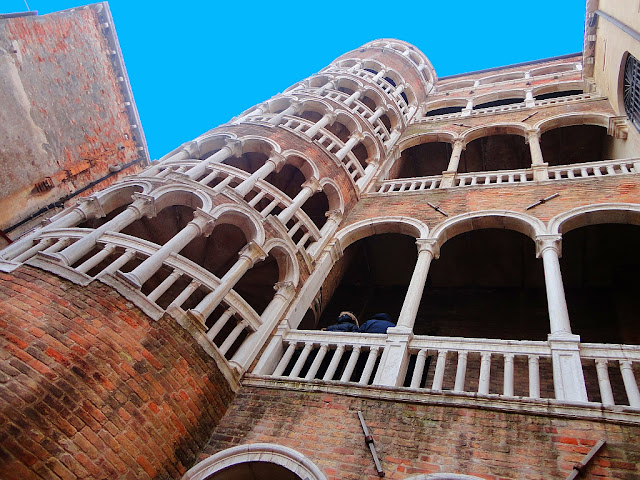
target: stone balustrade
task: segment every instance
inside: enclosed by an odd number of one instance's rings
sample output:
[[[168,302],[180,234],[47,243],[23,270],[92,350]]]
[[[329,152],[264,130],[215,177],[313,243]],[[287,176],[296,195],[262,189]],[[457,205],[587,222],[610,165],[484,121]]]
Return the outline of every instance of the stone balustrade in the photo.
[[[640,173],[640,159],[625,159],[623,160],[609,160],[605,161],[575,164],[564,166],[551,167],[547,168],[549,180],[555,180],[594,177],[635,173]]]

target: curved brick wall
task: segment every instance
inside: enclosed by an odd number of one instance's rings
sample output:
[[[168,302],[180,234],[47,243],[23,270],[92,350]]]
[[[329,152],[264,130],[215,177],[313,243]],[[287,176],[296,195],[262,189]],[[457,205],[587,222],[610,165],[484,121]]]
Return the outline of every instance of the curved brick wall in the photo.
[[[22,267],[11,274],[0,274],[0,460],[0,477],[4,479],[61,478],[179,478],[194,461],[232,399],[234,394],[215,364],[182,328],[169,318],[154,322],[112,289],[96,282],[83,288],[36,269]]]

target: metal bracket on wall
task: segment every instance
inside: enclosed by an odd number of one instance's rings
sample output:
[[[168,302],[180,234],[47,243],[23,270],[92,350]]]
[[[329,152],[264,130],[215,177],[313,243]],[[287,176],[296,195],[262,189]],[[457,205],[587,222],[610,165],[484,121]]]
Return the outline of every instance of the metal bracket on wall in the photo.
[[[441,210],[439,206],[433,205],[432,203],[428,202],[426,203],[436,211],[447,217],[448,217],[448,214],[442,210]]]
[[[556,193],[552,195],[545,198],[541,199],[533,204],[530,205],[526,207],[526,211],[533,208],[559,196],[561,194],[557,193]]]
[[[384,477],[385,475],[384,471],[383,471],[376,452],[373,438],[370,434],[362,414],[359,410],[358,415],[365,437],[365,441],[369,448],[373,457],[375,465],[376,470],[379,477]]]
[[[596,444],[584,458],[582,461],[573,466],[573,470],[566,480],[573,480],[579,476],[584,470],[586,466],[598,452],[606,443],[604,440],[599,440]]]

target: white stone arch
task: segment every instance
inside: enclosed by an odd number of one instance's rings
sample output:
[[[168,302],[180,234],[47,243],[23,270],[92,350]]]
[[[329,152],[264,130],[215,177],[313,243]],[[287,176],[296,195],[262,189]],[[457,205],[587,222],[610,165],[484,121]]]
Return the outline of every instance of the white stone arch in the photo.
[[[326,73],[320,73],[311,76],[305,81],[309,88],[317,88],[321,87],[333,79]]]
[[[457,133],[445,130],[426,133],[417,133],[403,139],[398,145],[400,153],[412,147],[419,145],[428,143],[441,142],[449,143],[453,144],[458,138]]]
[[[298,263],[296,257],[296,253],[290,244],[279,238],[274,238],[267,240],[263,247],[263,251],[267,254],[272,254],[278,265],[278,282],[291,282],[294,287],[298,285],[300,275]]]
[[[529,70],[530,77],[545,75],[555,73],[561,73],[576,70],[576,62],[571,62],[569,63],[563,63],[551,65],[547,65]]]
[[[363,88],[362,97],[367,97],[371,98],[374,102],[377,108],[383,106],[388,109],[386,105],[387,99],[381,94],[379,90],[376,89],[369,85],[368,85]],[[375,111],[375,107],[374,109],[371,111]]]
[[[197,156],[199,159],[203,159],[209,156],[214,152],[224,147],[229,140],[234,140],[238,137],[233,133],[208,132],[193,140],[197,147]]]
[[[547,227],[547,232],[552,235],[563,234],[574,229],[589,225],[612,223],[640,225],[640,204],[622,203],[606,203],[602,204],[587,205],[575,208],[557,215],[550,220]]]
[[[330,103],[323,99],[317,98],[300,98],[300,108],[294,116],[299,116],[304,111],[310,111],[318,113],[322,115],[334,112],[334,107]]]
[[[382,158],[382,154],[379,143],[379,138],[366,131],[363,134],[363,138],[360,143],[362,143],[366,149],[368,154],[367,157],[368,163],[373,162],[378,162]]]
[[[377,60],[368,58],[363,60],[363,63],[362,68],[365,69],[369,69],[377,71],[375,72],[379,72],[387,67],[384,67],[386,66]]]
[[[242,230],[248,243],[252,241],[261,247],[265,244],[266,234],[262,223],[262,219],[254,209],[244,205],[235,203],[231,204],[226,203],[213,208],[210,213],[216,219],[216,226],[223,223],[235,225]]]
[[[463,80],[455,80],[446,83],[438,84],[436,91],[439,92],[448,91],[457,89],[468,88],[473,87],[476,81],[472,79],[465,79]]]
[[[437,473],[435,474],[423,474],[407,478],[406,480],[484,480],[479,477],[461,474],[451,473]]]
[[[407,83],[402,75],[396,70],[392,68],[388,67],[387,67],[385,72],[383,76],[383,78],[390,78],[394,81],[395,85],[395,87],[398,87],[402,85],[407,85]]]
[[[569,81],[559,82],[556,83],[540,85],[532,87],[532,93],[534,97],[542,94],[551,93],[568,90],[580,90],[584,91],[584,82],[581,80],[573,80]]]
[[[350,136],[357,132],[362,133],[362,127],[359,120],[352,112],[341,109],[335,110],[336,117],[332,125],[336,123],[340,123],[344,125],[348,130]]]
[[[194,210],[198,208],[206,212],[210,211],[213,204],[210,196],[198,188],[189,185],[181,184],[180,185],[172,184],[170,185],[163,185],[156,189],[150,192],[150,196],[154,198],[155,202],[155,211],[159,212],[165,208],[175,205],[183,205],[193,208]]]
[[[538,128],[541,134],[552,129],[568,126],[581,125],[590,125],[601,126],[608,129],[610,124],[610,119],[615,115],[603,113],[567,113],[558,115],[545,119],[541,120],[534,125],[534,128]]]
[[[440,99],[429,102],[423,104],[423,111],[426,115],[427,112],[441,108],[452,107],[457,107],[461,106],[465,108],[468,102],[468,99],[464,97],[455,97],[449,98]]]
[[[492,92],[479,95],[473,97],[473,103],[474,107],[477,105],[488,102],[511,98],[521,98],[524,103],[526,96],[526,90],[523,88],[514,89],[502,90],[496,92]]]
[[[281,153],[281,146],[275,141],[267,137],[255,135],[248,135],[240,138],[239,139],[242,143],[241,155],[247,153],[263,153],[268,157],[272,152]]]
[[[317,166],[309,156],[297,150],[289,149],[282,152],[282,154],[286,160],[285,164],[289,164],[299,169],[308,181],[311,177],[319,179],[319,171]],[[304,163],[297,161],[293,161],[294,157],[303,161]]]
[[[524,123],[518,122],[500,122],[498,123],[487,124],[471,128],[460,135],[463,140],[467,145],[474,140],[483,137],[495,135],[518,135],[527,138],[527,130],[531,128]]]
[[[326,177],[319,180],[320,185],[323,191],[327,197],[329,204],[329,210],[338,210],[342,213],[344,213],[344,198],[341,189],[333,179]]]
[[[394,216],[385,216],[364,220],[348,225],[336,233],[335,237],[341,248],[344,249],[350,245],[363,238],[378,234],[391,233],[398,233],[408,235],[417,238],[427,238],[429,234],[428,226],[419,220],[410,217]]]
[[[514,230],[527,236],[535,242],[537,236],[545,233],[546,229],[544,223],[538,219],[532,216],[523,213],[505,210],[487,210],[466,213],[449,218],[435,227],[431,232],[431,237],[436,241],[436,245],[440,248],[448,240],[460,234],[475,230],[492,228]]]
[[[363,82],[359,79],[348,77],[342,74],[338,74],[334,76],[334,89],[337,90],[341,87],[348,88],[354,91],[360,90],[364,88]]]
[[[134,193],[147,194],[154,188],[152,182],[142,181],[138,179],[129,179],[109,186],[103,190],[93,194],[88,198],[95,198],[105,215],[118,208],[133,201],[132,196]]]
[[[287,108],[295,101],[295,97],[289,96],[280,96],[273,99],[268,100],[265,102],[267,109],[269,113],[279,113]]]
[[[511,80],[520,79],[525,79],[525,71],[518,71],[516,72],[500,73],[480,78],[478,82],[480,86],[483,85]]]
[[[267,462],[276,464],[291,471],[303,480],[327,480],[325,476],[317,466],[302,454],[288,447],[269,443],[256,443],[233,447],[222,451],[200,462],[185,473],[181,480],[205,480],[210,476],[229,467],[247,462]]]

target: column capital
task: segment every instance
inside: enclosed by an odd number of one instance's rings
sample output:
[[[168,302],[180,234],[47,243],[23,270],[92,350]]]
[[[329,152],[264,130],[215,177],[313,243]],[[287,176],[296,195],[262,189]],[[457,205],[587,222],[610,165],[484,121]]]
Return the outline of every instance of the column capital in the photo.
[[[460,150],[465,150],[466,148],[466,142],[464,139],[460,138],[455,138],[452,144],[452,146],[455,150],[456,147],[462,149]]]
[[[228,149],[230,153],[230,156],[238,157],[242,155],[243,142],[241,140],[231,139],[226,141],[226,143],[224,148]]]
[[[208,237],[212,232],[216,222],[217,218],[199,208],[194,212],[194,221],[200,230],[201,235]]]
[[[334,112],[329,112],[324,115],[328,120],[328,123],[326,124],[330,125],[334,123],[337,118],[337,114]]]
[[[85,220],[89,218],[100,218],[105,216],[105,213],[98,199],[94,196],[90,196],[79,199],[76,203],[76,206],[79,210],[84,216]]]
[[[360,141],[364,140],[365,136],[364,135],[361,131],[356,131],[352,134],[351,138],[354,138],[358,141]]]
[[[555,251],[558,257],[561,257],[562,237],[561,235],[551,235],[543,234],[536,236],[536,257],[540,258],[546,250],[551,249]]]
[[[267,161],[273,163],[275,167],[274,170],[277,172],[279,172],[286,162],[286,159],[281,153],[273,151],[270,155]]]
[[[239,255],[240,256],[248,259],[254,264],[265,259],[267,255],[259,245],[253,241],[251,241],[240,250]]]
[[[138,193],[134,193],[131,198],[134,200],[127,208],[135,209],[139,217],[146,216],[150,218],[155,217],[156,213],[155,201],[155,197],[146,194]]]
[[[275,283],[273,287],[275,291],[275,295],[284,297],[285,299],[289,299],[295,292],[295,287],[292,281],[283,281]]]
[[[322,186],[320,185],[319,180],[312,176],[305,182],[302,185],[303,188],[308,188],[314,193],[318,192],[322,190]]]
[[[416,240],[416,244],[418,249],[418,254],[423,253],[421,252],[425,251],[429,252],[435,259],[439,258],[440,250],[437,240],[433,239],[425,239],[421,238]]]
[[[325,212],[325,216],[328,220],[332,220],[336,222],[340,222],[343,216],[343,214],[341,210],[337,209],[332,209],[334,210],[329,210]]]

